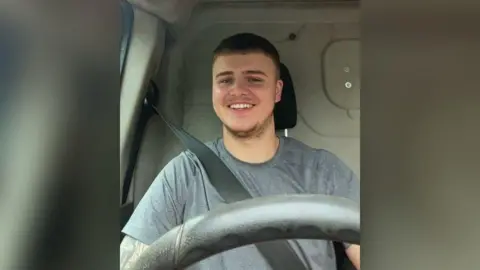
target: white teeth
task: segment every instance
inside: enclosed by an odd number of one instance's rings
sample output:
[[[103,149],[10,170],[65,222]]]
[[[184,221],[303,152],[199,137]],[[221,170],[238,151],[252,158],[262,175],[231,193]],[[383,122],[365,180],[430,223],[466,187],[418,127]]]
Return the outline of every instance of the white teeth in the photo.
[[[254,107],[253,106],[252,104],[233,104],[229,106],[231,107],[229,108],[238,109],[242,109]]]

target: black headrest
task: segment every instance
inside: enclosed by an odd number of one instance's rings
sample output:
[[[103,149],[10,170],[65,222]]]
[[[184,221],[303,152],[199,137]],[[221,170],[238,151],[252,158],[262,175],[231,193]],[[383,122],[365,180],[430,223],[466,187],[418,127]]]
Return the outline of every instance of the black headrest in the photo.
[[[296,126],[297,120],[297,108],[296,99],[293,82],[289,71],[287,67],[282,63],[280,67],[280,73],[281,79],[284,83],[283,88],[281,100],[275,105],[274,110],[274,116],[275,126],[276,130],[290,129]]]

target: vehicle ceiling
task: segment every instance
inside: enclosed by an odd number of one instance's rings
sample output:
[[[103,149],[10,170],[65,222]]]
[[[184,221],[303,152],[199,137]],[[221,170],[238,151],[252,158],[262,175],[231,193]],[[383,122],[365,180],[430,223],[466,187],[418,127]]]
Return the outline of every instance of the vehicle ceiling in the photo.
[[[358,0],[336,0],[332,1],[320,0],[278,0],[129,0],[130,3],[154,15],[158,18],[170,24],[178,24],[187,21],[192,11],[197,4],[202,4],[209,5],[207,4],[246,3],[260,3],[268,5],[273,4],[303,3],[314,3],[337,2],[358,2]]]

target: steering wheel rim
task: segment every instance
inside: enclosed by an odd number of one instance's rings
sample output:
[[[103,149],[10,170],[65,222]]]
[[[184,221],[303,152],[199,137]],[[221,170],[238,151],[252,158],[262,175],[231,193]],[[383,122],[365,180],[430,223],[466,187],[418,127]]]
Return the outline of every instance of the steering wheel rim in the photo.
[[[312,239],[336,241],[356,244],[360,244],[360,212],[359,205],[352,201],[344,198],[324,195],[280,195],[282,196],[259,197],[221,206],[205,214],[189,220],[182,225],[175,227],[153,243],[139,258],[131,269],[136,270],[158,270],[183,269],[197,262],[219,253],[239,247],[266,241],[285,239]]]

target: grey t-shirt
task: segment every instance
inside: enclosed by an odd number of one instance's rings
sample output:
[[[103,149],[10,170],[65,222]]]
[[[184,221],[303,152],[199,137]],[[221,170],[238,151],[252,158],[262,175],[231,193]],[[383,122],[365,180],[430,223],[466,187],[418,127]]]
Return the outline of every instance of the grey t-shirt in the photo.
[[[277,153],[270,161],[260,164],[249,164],[241,161],[232,156],[225,148],[221,138],[207,144],[226,164],[247,189],[255,196],[265,196],[281,194],[323,194],[344,197],[360,203],[359,181],[354,174],[341,160],[331,153],[325,150],[314,149],[292,138],[280,137],[280,144]],[[210,183],[206,173],[196,156],[189,151],[185,151],[169,162],[156,178],[136,208],[131,218],[123,229],[123,233],[136,239],[145,244],[149,245],[171,229],[189,219],[202,214],[224,203],[223,200]],[[272,269],[254,246],[250,245],[218,254],[193,265],[187,270],[209,270]],[[313,269],[324,270],[334,270],[336,266],[335,255],[333,245],[330,241],[314,240],[291,240],[290,243],[301,258],[305,255]]]

